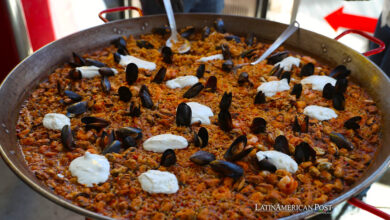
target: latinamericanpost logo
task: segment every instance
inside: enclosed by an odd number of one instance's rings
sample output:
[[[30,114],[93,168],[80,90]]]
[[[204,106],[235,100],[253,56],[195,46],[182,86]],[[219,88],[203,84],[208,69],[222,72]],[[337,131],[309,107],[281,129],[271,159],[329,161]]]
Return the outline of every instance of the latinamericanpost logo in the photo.
[[[255,204],[255,211],[260,212],[282,212],[280,211],[287,212],[296,212],[313,211],[323,213],[330,213],[332,210],[332,206],[330,205],[312,204],[314,205],[296,205],[270,204]]]

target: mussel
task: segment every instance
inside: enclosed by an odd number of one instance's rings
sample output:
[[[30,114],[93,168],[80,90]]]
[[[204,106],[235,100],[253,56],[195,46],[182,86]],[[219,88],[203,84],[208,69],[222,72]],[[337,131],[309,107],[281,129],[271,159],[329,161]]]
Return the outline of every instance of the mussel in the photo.
[[[203,40],[209,36],[211,31],[209,30],[211,29],[207,26],[205,26],[202,30],[202,40]]]
[[[192,111],[190,107],[185,103],[183,102],[178,105],[176,113],[176,125],[179,126],[190,126],[191,122],[192,115]]]
[[[308,132],[309,124],[309,117],[307,116],[305,116],[304,121],[300,126],[300,124],[298,120],[298,118],[296,115],[295,118],[294,122],[292,126],[292,130],[295,132],[303,133],[307,133]]]
[[[328,83],[324,86],[323,91],[323,97],[327,99],[332,99],[334,97],[335,91],[335,87],[330,83]]]
[[[73,101],[77,102],[82,100],[82,96],[74,92],[67,90],[66,91],[65,89],[64,94],[68,97]]]
[[[116,136],[121,139],[124,139],[129,136],[136,140],[141,139],[142,137],[142,130],[138,128],[134,127],[123,127],[116,130]]]
[[[308,63],[302,66],[299,76],[300,74],[301,78],[303,76],[308,76],[313,75],[314,71],[314,64],[312,63]]]
[[[267,60],[267,64],[273,65],[281,61],[287,57],[288,55],[288,51],[284,51],[280,52],[277,52],[270,56]]]
[[[302,91],[302,84],[298,83],[300,84],[295,84],[290,94],[293,95],[297,96],[296,97],[296,99],[299,99],[301,95]]]
[[[126,102],[130,101],[132,97],[132,94],[129,88],[125,86],[121,86],[121,88],[120,86],[118,90],[119,98],[120,100]]]
[[[191,35],[195,33],[195,28],[193,27],[189,27],[179,35],[181,35],[181,37],[186,38],[188,39]]]
[[[114,60],[116,63],[120,63],[121,59],[121,54],[117,52],[116,51],[113,55]]]
[[[336,67],[330,72],[329,76],[330,76],[337,79],[345,78],[350,75],[351,71],[347,69],[344,65],[340,65]]]
[[[132,63],[131,63],[126,66],[126,82],[130,85],[136,82],[138,78],[138,66],[136,64]]]
[[[186,91],[183,95],[184,98],[192,98],[199,94],[203,89],[204,87],[205,86],[201,83],[199,82],[195,84]]]
[[[115,140],[105,148],[102,152],[102,154],[113,153],[119,153],[121,148],[122,143],[120,141],[116,140]]]
[[[103,76],[105,77],[102,77],[101,82],[102,87],[104,92],[107,93],[109,93],[111,89],[111,84],[107,76]]]
[[[161,35],[163,36],[170,33],[170,27],[166,25],[159,27],[157,27],[152,29],[152,33],[155,34]]]
[[[276,137],[275,141],[274,146],[273,146],[275,150],[279,151],[288,155],[290,155],[290,154],[289,146],[287,138],[283,135],[280,135]]]
[[[261,91],[259,91],[256,95],[254,100],[254,104],[262,104],[266,102],[266,98],[264,93]]]
[[[198,147],[203,148],[206,146],[207,146],[209,137],[207,129],[203,127],[201,127],[198,132],[199,133],[194,132],[194,145]]]
[[[238,180],[243,174],[244,172],[243,168],[233,163],[227,161],[219,160],[215,160],[211,162],[210,161],[210,166],[212,169],[214,171],[221,174],[221,175],[233,178],[234,180]]]
[[[151,49],[154,49],[154,46],[149,42],[145,40],[138,40],[137,39],[136,44],[139,48]]]
[[[255,49],[251,49],[249,50],[243,51],[240,55],[241,58],[245,58],[245,57],[250,59],[252,57],[257,53],[253,53],[257,50]]]
[[[177,160],[176,158],[176,154],[175,154],[174,150],[170,149],[168,149],[164,151],[162,156],[161,158],[160,165],[165,167],[169,167],[175,164]]]
[[[172,48],[167,47],[163,47],[161,51],[162,56],[163,58],[163,62],[167,63],[168,64],[172,64],[173,53],[171,49]]]
[[[233,129],[232,118],[230,112],[227,110],[221,110],[218,115],[218,124],[220,128],[224,131],[228,132],[232,130]]]
[[[228,93],[226,92],[224,92],[223,96],[220,102],[219,107],[221,111],[224,110],[228,110],[230,108],[232,101],[232,92]]]
[[[217,78],[214,76],[210,76],[207,81],[205,85],[206,90],[207,89],[210,89],[211,91],[215,91],[217,87]]]
[[[291,72],[289,71],[285,71],[287,72],[283,72],[280,76],[280,79],[287,79],[287,82],[290,83],[291,76]]]
[[[345,93],[345,92],[347,89],[348,84],[348,80],[344,78],[341,78],[337,80],[335,86],[335,92],[341,94]]]
[[[240,37],[233,35],[227,35],[229,36],[225,36],[225,39],[229,41],[233,40],[237,43],[240,43],[241,41]]]
[[[190,156],[190,160],[196,164],[201,165],[206,165],[215,160],[216,159],[215,155],[205,151],[199,151]]]
[[[283,68],[280,67],[280,64],[279,64],[275,66],[274,66],[270,73],[270,75],[275,76],[279,78],[280,78],[281,75],[283,71]]]
[[[83,66],[87,65],[86,64],[86,60],[81,56],[74,52],[72,54],[74,62],[73,63],[76,67]]]
[[[98,71],[100,75],[104,77],[104,76],[108,77],[109,76],[114,76],[115,74],[113,69],[108,67],[100,67]]]
[[[98,131],[103,128],[108,127],[106,126],[110,125],[110,122],[102,118],[90,116],[85,116],[87,117],[83,117],[81,120],[82,123],[86,124],[85,126],[87,130],[92,129],[98,130]]]
[[[252,46],[255,40],[255,36],[253,32],[249,32],[246,37],[245,39],[245,43],[249,46]]]
[[[87,111],[88,105],[89,104],[85,101],[81,101],[83,102],[78,102],[71,105],[67,108],[67,115],[73,117],[76,115],[82,114]]]
[[[244,135],[242,135],[235,139],[226,152],[225,151],[224,157],[227,161],[231,161],[233,162],[241,159],[248,155],[254,148],[253,147],[247,148],[245,148],[247,144],[247,137]]]
[[[152,81],[153,82],[157,83],[159,84],[163,82],[166,75],[166,73],[167,69],[165,67],[161,67],[157,73]]]
[[[103,131],[102,132],[101,137],[100,146],[102,150],[106,148],[108,146],[113,142],[114,142],[115,138],[115,134],[114,131],[112,131],[108,134],[107,132]],[[106,138],[107,136],[107,142],[105,142]]]
[[[130,147],[136,147],[137,145],[136,141],[133,137],[129,136],[128,136],[124,138],[123,141],[122,147],[125,149],[128,149]]]
[[[360,128],[360,125],[357,123],[361,121],[362,117],[358,116],[356,116],[351,118],[346,121],[345,120],[344,127],[348,129],[352,129],[355,130]]]
[[[229,72],[233,69],[234,65],[233,61],[230,59],[225,61],[224,61],[221,68],[222,68],[223,71],[228,72]]]
[[[345,99],[343,95],[344,94],[336,93],[333,98],[332,100],[333,104],[333,107],[338,110],[344,110],[345,108]]]
[[[266,131],[266,126],[267,122],[262,118],[261,117],[257,117],[255,118],[254,118],[250,127],[250,131],[254,134],[263,133]]]
[[[240,73],[240,74],[238,78],[238,84],[241,85],[242,85],[247,82],[251,82],[249,80],[249,76],[247,72],[244,72]]]
[[[341,134],[340,133],[332,132],[331,132],[330,136],[330,140],[338,146],[338,148],[344,148],[348,150],[353,150],[354,148],[353,144],[346,138]]]
[[[269,171],[273,173],[277,170],[276,166],[270,162],[267,158],[265,158],[260,161],[257,160],[257,158],[255,158],[257,162],[258,166],[260,170],[265,170]]]
[[[66,125],[62,128],[61,133],[61,141],[64,147],[69,150],[73,150],[75,147],[75,145],[71,128],[69,125]]]
[[[229,49],[229,46],[226,44],[221,44],[221,48],[223,57],[224,60],[228,60],[232,58],[231,53]]]
[[[303,162],[311,160],[312,161],[314,161],[316,157],[316,152],[308,143],[304,142],[301,143],[295,147],[295,154],[294,156],[297,163],[299,164]]]
[[[220,33],[224,33],[226,32],[225,29],[223,20],[220,18],[218,18],[214,23],[215,30]]]
[[[71,69],[68,74],[69,78],[73,80],[80,80],[82,77],[82,75],[80,71],[76,69]]]
[[[120,37],[112,41],[112,43],[116,48],[124,50],[128,53],[128,51],[126,45],[127,45],[126,40],[122,37]]]
[[[139,103],[137,107],[136,104],[133,102],[131,102],[129,108],[129,115],[133,117],[139,117],[141,114],[140,107]]]
[[[154,104],[151,98],[150,93],[147,87],[145,86],[147,85],[142,85],[140,90],[139,95],[141,99],[142,105],[146,108],[147,108],[151,109],[154,105]]]
[[[203,77],[204,76],[205,68],[205,64],[200,64],[198,68],[197,67],[196,75],[198,79],[199,77],[199,79]]]
[[[85,62],[86,66],[91,66],[102,67],[106,67],[106,64],[103,63],[99,61],[90,59],[86,59]]]

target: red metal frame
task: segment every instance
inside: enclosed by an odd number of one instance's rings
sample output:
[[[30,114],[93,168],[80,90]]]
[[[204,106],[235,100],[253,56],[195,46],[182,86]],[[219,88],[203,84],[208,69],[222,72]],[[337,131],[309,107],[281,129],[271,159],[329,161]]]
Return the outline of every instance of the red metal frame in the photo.
[[[390,215],[380,210],[375,207],[365,203],[360,200],[356,198],[350,198],[348,201],[348,203],[362,209],[371,213],[381,218],[389,220],[390,219]]]
[[[338,40],[345,35],[352,33],[358,34],[379,45],[379,47],[369,51],[368,51],[362,54],[365,56],[369,56],[377,54],[385,50],[385,44],[379,39],[366,33],[362,31],[353,29],[349,29],[341,33],[341,34],[334,38],[336,40]]]
[[[139,15],[142,16],[143,16],[143,11],[139,8],[131,6],[126,6],[128,7],[122,7],[112,8],[101,11],[98,15],[101,20],[106,23],[109,22],[109,21],[101,15],[108,13],[121,11],[128,10],[134,10],[138,11]]]

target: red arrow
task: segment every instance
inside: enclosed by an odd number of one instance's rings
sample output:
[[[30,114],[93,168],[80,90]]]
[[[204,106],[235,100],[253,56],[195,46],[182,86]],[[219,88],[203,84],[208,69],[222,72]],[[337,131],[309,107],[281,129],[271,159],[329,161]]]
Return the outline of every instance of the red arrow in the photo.
[[[377,20],[378,19],[364,16],[359,16],[350,14],[346,14],[342,12],[344,7],[340,7],[340,8],[326,16],[327,17],[323,17],[336,32],[340,26],[341,27],[351,29],[356,29],[372,33],[375,31]]]

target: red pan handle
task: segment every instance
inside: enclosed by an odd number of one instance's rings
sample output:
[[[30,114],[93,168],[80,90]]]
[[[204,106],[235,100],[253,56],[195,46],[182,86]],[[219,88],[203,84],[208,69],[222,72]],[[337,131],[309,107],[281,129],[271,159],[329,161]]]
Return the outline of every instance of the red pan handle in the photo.
[[[101,11],[98,15],[100,19],[106,23],[109,22],[109,21],[101,15],[108,13],[121,11],[128,10],[134,10],[138,11],[139,15],[142,16],[143,16],[143,11],[139,8],[131,6],[126,6],[128,7],[122,7],[112,8]]]
[[[379,45],[379,47],[369,51],[368,51],[362,54],[365,56],[369,56],[380,53],[381,52],[384,50],[385,50],[385,44],[381,40],[362,31],[353,29],[349,29],[341,33],[341,34],[334,38],[336,41],[345,35],[352,33],[358,34]]]
[[[386,219],[390,219],[390,215],[380,210],[375,207],[365,203],[358,199],[353,197],[348,200],[348,203],[362,209],[375,215],[381,218]]]

